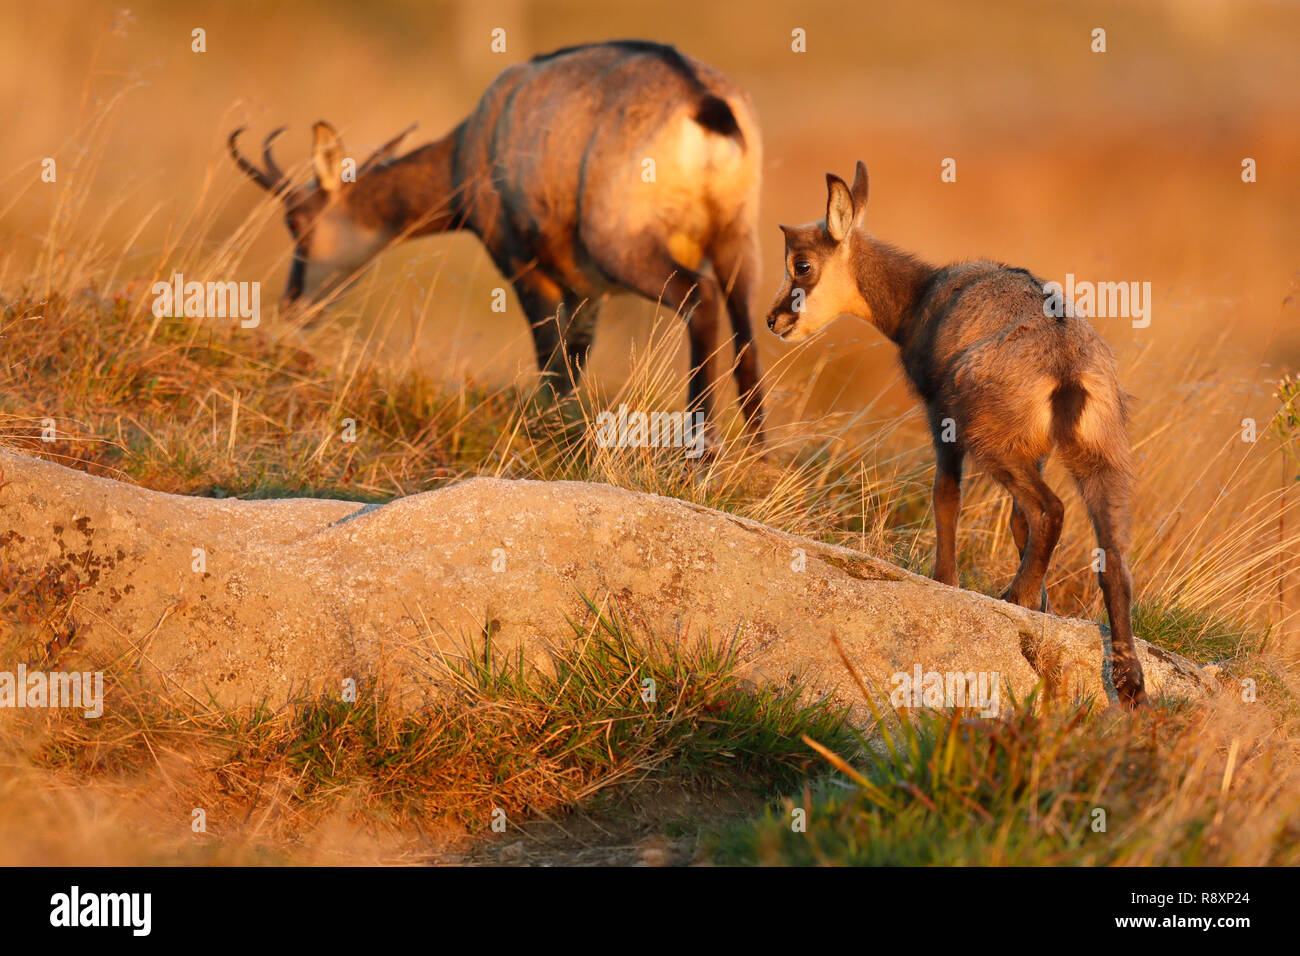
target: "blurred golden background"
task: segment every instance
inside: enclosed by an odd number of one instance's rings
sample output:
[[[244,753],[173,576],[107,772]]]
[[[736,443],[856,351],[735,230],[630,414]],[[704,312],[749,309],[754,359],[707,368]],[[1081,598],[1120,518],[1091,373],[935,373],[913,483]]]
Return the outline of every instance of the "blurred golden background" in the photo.
[[[638,36],[668,42],[718,67],[752,92],[765,134],[763,311],[780,282],[782,242],[776,223],[818,219],[824,208],[824,171],[849,175],[859,156],[871,166],[873,232],[934,262],[986,256],[1024,266],[1042,277],[1152,282],[1153,322],[1141,331],[1122,319],[1097,320],[1143,400],[1143,381],[1179,382],[1177,367],[1192,351],[1243,374],[1242,410],[1266,395],[1279,367],[1300,363],[1297,238],[1300,215],[1300,4],[1219,0],[1105,3],[628,2],[210,2],[3,2],[0,9],[0,289],[15,291],[59,210],[59,185],[40,182],[41,159],[57,158],[61,185],[79,174],[94,176],[76,223],[94,225],[103,248],[126,250],[116,280],[150,274],[164,245],[182,231],[200,230],[203,244],[218,247],[266,200],[239,175],[223,150],[226,134],[246,122],[250,152],[272,127],[290,124],[276,148],[282,165],[306,162],[311,122],[328,118],[358,157],[415,120],[414,144],[440,136],[472,109],[485,87],[504,67],[560,45]],[[472,235],[423,239],[389,252],[366,284],[370,296],[328,319],[373,332],[370,344],[449,375],[499,381],[532,369],[531,347],[514,297],[505,316],[489,311],[490,290],[502,283]],[[865,326],[842,318],[819,346],[787,358],[780,368],[787,392],[804,390],[808,416],[881,398],[884,410],[909,407],[888,344]],[[623,297],[604,311],[592,372],[612,388],[627,371],[629,342],[649,333],[654,304]],[[283,287],[289,238],[279,218],[265,218],[234,278],[263,280],[266,312]],[[765,367],[791,350],[761,331]],[[507,53],[490,51],[490,30],[506,29]],[[1245,156],[1258,162],[1258,182],[1241,182]],[[940,162],[956,159],[957,182],[941,182]],[[1092,29],[1106,29],[1107,52],[1092,53]],[[190,52],[194,28],[206,30],[206,53]],[[794,29],[806,30],[806,53],[791,51]],[[91,168],[96,128],[104,148]]]

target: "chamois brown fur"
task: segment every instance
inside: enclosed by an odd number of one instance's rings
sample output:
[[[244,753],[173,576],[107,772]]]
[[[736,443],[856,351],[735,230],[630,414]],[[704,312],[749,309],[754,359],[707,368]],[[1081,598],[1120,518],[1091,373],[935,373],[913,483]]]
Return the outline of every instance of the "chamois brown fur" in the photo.
[[[1102,554],[1099,579],[1110,620],[1112,678],[1120,699],[1132,707],[1146,702],[1142,671],[1134,647],[1131,620],[1132,583],[1127,563],[1133,472],[1126,430],[1125,396],[1119,383],[1111,350],[1084,318],[1048,315],[1044,283],[1023,269],[983,260],[935,268],[868,235],[864,222],[868,188],[867,168],[859,161],[853,188],[829,173],[827,214],[823,222],[786,228],[786,280],[768,317],[768,327],[787,341],[803,340],[845,312],[870,321],[897,345],[906,376],[926,405],[937,461],[933,494],[936,528],[935,579],[957,585],[955,536],[964,459],[968,456],[1009,491],[1013,501],[1011,527],[1022,561],[1004,599],[1047,612],[1045,575],[1062,527],[1064,506],[1040,474],[1046,458],[1054,449],[1074,478],[1090,514]]]
[[[561,396],[571,390],[591,348],[599,307],[611,293],[631,291],[681,311],[688,321],[690,351],[689,404],[707,414],[720,312],[729,317],[741,403],[752,430],[761,437],[763,416],[759,366],[750,323],[751,298],[760,267],[756,231],[762,138],[747,94],[718,72],[668,46],[641,41],[621,41],[566,48],[508,68],[488,87],[475,110],[444,138],[393,159],[400,137],[381,148],[349,183],[340,174],[344,147],[329,124],[316,123],[313,156],[317,182],[300,188],[290,185],[271,157],[268,137],[262,169],[239,154],[234,133],[229,146],[238,165],[259,185],[283,197],[296,249],[282,305],[320,301],[387,247],[410,237],[466,228],[480,238],[500,272],[511,281],[531,327],[539,369]],[[708,259],[713,275],[700,271]]]

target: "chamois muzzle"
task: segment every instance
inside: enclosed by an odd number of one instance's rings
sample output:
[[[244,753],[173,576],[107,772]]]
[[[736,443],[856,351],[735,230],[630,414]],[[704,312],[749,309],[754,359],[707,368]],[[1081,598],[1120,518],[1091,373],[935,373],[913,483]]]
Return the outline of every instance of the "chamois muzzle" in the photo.
[[[800,316],[785,305],[789,298],[788,296],[782,296],[767,316],[766,323],[769,330],[782,339],[794,329],[798,323]]]

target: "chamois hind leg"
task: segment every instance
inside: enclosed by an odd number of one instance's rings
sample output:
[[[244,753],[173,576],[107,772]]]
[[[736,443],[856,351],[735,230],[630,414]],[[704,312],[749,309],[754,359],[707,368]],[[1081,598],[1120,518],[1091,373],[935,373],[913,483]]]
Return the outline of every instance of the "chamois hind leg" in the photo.
[[[741,407],[751,434],[761,444],[764,439],[765,416],[762,390],[760,384],[761,374],[751,321],[751,299],[754,287],[758,280],[760,259],[757,238],[749,228],[735,232],[727,233],[710,247],[709,256],[724,296],[731,327],[735,357],[734,374],[737,384]]]
[[[936,468],[933,489],[933,505],[936,533],[936,551],[932,577],[941,583],[953,586],[958,586],[956,558],[956,529],[960,503],[964,448],[955,441],[945,441],[942,437],[942,416],[933,411],[930,416],[936,459]]]
[[[714,279],[677,263],[655,240],[648,239],[639,244],[621,250],[599,265],[610,278],[652,300],[661,300],[669,308],[682,314],[688,325],[690,361],[688,380],[688,410],[702,413],[707,421],[712,419],[713,358],[717,347],[717,328],[721,294]]]
[[[1035,610],[1042,610],[1045,603],[1045,575],[1060,534],[1064,516],[1064,505],[1043,479],[1035,463],[1015,462],[992,468],[992,474],[1012,495],[1015,507],[1019,508],[1027,527],[1026,541],[1017,573],[1003,596],[1004,600]]]
[[[1131,621],[1132,581],[1127,561],[1132,480],[1126,454],[1119,463],[1068,461],[1089,512],[1101,551],[1101,566],[1098,576],[1110,623],[1111,675],[1121,702],[1131,708],[1148,704],[1141,664],[1137,656]]]
[[[1029,527],[1025,512],[1013,496],[1010,523],[1011,531],[1019,554],[1023,562],[1028,539]],[[1048,597],[1044,580],[1041,592],[1040,610],[1045,613],[1053,613]],[[1046,459],[1038,461],[1038,470],[1041,475]]]

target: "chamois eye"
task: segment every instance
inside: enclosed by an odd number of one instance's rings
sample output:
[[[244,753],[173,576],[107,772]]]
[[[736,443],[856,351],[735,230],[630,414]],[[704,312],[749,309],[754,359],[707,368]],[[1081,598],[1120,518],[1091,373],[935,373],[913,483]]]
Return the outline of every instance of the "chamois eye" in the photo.
[[[795,273],[800,276],[805,276],[810,273],[812,267],[810,262],[803,259],[795,260],[794,267]]]

